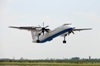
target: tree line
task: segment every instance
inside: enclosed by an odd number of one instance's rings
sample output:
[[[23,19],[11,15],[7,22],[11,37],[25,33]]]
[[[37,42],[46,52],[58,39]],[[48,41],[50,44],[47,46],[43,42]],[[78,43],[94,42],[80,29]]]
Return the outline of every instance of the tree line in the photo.
[[[0,59],[0,62],[24,62],[35,63],[42,62],[46,62],[53,63],[51,62],[62,63],[100,63],[100,59],[81,59],[78,57],[74,57],[70,59],[65,59],[67,58],[63,59],[40,59],[36,60],[32,59],[34,60],[30,59],[22,59],[24,58],[18,59],[10,59],[6,58]]]

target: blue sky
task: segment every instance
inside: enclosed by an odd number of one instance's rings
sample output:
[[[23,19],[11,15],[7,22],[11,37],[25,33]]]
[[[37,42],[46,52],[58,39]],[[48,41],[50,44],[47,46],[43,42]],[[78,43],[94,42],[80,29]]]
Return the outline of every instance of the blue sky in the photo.
[[[0,0],[0,58],[11,58],[15,57],[16,58],[21,58],[21,57],[25,58],[34,59],[53,58],[70,58],[76,56],[83,58],[88,58],[88,56],[90,56],[94,58],[100,58],[100,29],[99,31],[100,25],[100,0]],[[63,37],[58,37],[53,40],[54,41],[43,43],[45,44],[40,44],[32,43],[31,33],[28,31],[19,30],[7,28],[11,25],[18,26],[35,26],[42,25],[43,22],[45,22],[45,25],[49,25],[51,29],[53,29],[65,23],[70,23],[77,28],[86,28],[91,27],[94,29],[91,31],[89,31],[75,32],[75,35],[71,34],[71,35],[67,37],[67,44],[63,44],[62,41],[63,41]]]

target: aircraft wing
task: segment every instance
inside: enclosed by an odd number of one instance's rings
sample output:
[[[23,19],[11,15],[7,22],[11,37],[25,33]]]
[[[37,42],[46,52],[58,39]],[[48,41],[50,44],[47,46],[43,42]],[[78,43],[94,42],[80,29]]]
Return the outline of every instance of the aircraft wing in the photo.
[[[13,28],[26,30],[37,30],[37,28],[42,28],[40,27],[21,27],[9,26],[9,28]]]
[[[92,28],[88,28],[76,29],[76,28],[72,30],[65,33],[59,36],[64,36],[65,34],[70,35],[70,33],[73,33],[74,35],[74,31],[79,31],[88,30],[92,30]]]
[[[84,28],[82,29],[73,29],[73,31],[79,31],[88,30],[92,30],[92,28]]]

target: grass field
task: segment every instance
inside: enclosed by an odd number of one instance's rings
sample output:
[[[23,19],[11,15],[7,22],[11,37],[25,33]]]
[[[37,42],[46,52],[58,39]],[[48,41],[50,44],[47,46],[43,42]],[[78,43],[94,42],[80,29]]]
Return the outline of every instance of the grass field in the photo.
[[[79,64],[75,63],[59,63],[53,62],[55,63],[51,62],[53,63],[45,62],[40,62],[36,63],[22,62],[0,62],[0,66],[100,66],[100,63],[77,63]]]

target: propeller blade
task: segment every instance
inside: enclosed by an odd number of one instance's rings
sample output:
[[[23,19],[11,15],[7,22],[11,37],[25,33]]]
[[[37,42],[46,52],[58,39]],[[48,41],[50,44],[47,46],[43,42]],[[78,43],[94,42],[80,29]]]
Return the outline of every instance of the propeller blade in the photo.
[[[70,35],[71,31],[68,31],[68,35]]]
[[[38,26],[42,28],[39,24]]]
[[[43,36],[44,34],[44,30],[42,30]]]
[[[45,28],[49,27],[49,26],[48,24]]]
[[[71,33],[75,34],[73,30],[69,30],[71,31],[68,31],[68,35],[72,34]]]
[[[43,23],[43,28],[44,26],[44,21]]]
[[[49,32],[49,29],[45,29],[46,32]]]
[[[38,30],[42,32],[40,33],[43,33],[43,36],[45,32],[49,32],[49,29],[45,29],[50,26],[49,25],[45,26],[44,27],[44,23],[43,21],[43,26],[42,28],[39,24],[38,26],[42,29]]]
[[[75,34],[73,31],[71,32],[74,34]]]

